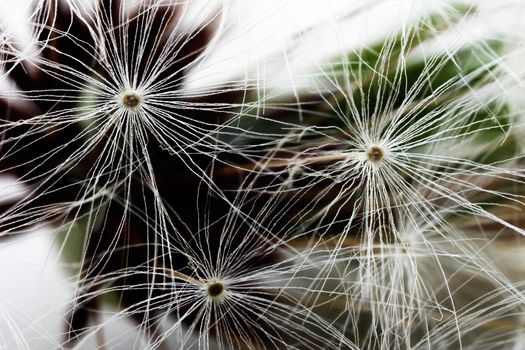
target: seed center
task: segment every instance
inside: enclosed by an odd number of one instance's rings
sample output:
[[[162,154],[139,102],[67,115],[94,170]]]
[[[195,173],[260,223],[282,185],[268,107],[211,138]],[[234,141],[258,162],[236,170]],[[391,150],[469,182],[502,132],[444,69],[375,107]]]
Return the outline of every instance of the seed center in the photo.
[[[384,158],[384,152],[383,148],[377,145],[372,145],[370,146],[369,146],[366,153],[368,160],[369,160],[376,163],[380,161]]]
[[[124,107],[132,109],[137,107],[140,105],[141,99],[140,95],[137,92],[131,91],[125,93],[122,97],[122,103]]]
[[[212,298],[216,298],[222,295],[224,291],[224,284],[220,282],[215,282],[208,285],[207,290],[208,295]]]

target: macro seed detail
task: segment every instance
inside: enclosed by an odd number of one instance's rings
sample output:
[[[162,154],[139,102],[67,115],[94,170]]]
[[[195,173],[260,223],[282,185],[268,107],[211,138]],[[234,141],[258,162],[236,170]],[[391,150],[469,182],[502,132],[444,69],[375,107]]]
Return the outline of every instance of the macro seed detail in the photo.
[[[122,103],[124,107],[131,109],[137,108],[140,104],[141,103],[141,99],[140,95],[136,92],[132,91],[128,92],[126,92],[122,97]]]
[[[525,207],[523,126],[525,113],[513,99],[522,92],[521,36],[478,35],[479,28],[467,23],[488,20],[474,0],[429,4],[416,0],[391,16],[390,4],[384,10],[386,28],[378,20],[369,39],[361,19],[353,25],[354,12],[372,17],[383,3],[337,9],[331,19],[315,4],[322,17],[289,30],[287,21],[283,37],[266,36],[281,28],[250,27],[254,13],[240,11],[246,1],[217,1],[211,6],[188,0],[92,0],[88,3],[65,0],[29,0],[35,11],[25,23],[34,38],[20,44],[32,49],[29,56],[0,18],[1,60],[5,88],[0,91],[1,128],[0,173],[25,189],[18,198],[4,200],[0,217],[0,249],[5,238],[45,226],[52,234],[53,254],[61,257],[69,275],[63,274],[69,297],[59,332],[48,335],[51,347],[72,348],[95,342],[99,349],[133,341],[147,349],[192,348],[398,349],[427,346],[431,348],[522,348],[524,323],[522,276],[506,261],[520,263],[515,243],[501,264],[498,259],[508,238],[523,238],[525,225],[515,218]],[[5,345],[10,349],[26,341],[3,309],[0,321],[15,331]],[[128,319],[131,332],[114,332],[110,321]],[[356,42],[346,42],[347,23],[355,30]],[[252,57],[252,48],[266,48],[267,38],[277,43]],[[246,43],[231,41],[230,27],[236,37],[246,36]],[[313,57],[311,47],[321,37],[323,42]],[[249,52],[248,63],[237,60]],[[263,34],[258,42],[251,29]]]
[[[207,293],[209,297],[213,298],[217,298],[221,296],[224,292],[224,288],[225,290],[223,283],[219,282],[214,282],[207,285]]]
[[[384,157],[384,152],[383,148],[377,145],[373,145],[369,146],[366,152],[367,158],[368,160],[373,162],[376,163],[380,162]]]

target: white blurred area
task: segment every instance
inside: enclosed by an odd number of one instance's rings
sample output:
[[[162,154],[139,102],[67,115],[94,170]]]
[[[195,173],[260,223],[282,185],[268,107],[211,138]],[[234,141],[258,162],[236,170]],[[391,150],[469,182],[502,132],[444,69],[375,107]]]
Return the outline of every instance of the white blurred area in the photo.
[[[54,349],[59,348],[59,336],[64,330],[64,322],[62,318],[70,300],[73,290],[67,280],[65,272],[56,261],[53,251],[53,232],[49,230],[40,230],[1,244],[0,249],[0,349]]]
[[[356,1],[342,0],[236,0],[224,1],[227,6],[226,14],[234,25],[225,24],[225,33],[212,49],[209,57],[190,79],[189,87],[201,87],[212,82],[219,82],[237,75],[255,77],[264,83],[273,86],[300,86],[307,83],[299,81],[308,70],[321,64],[323,60],[349,47],[356,47],[379,38],[412,11],[420,11],[423,3],[426,9],[429,2],[422,0],[377,1],[371,0]],[[49,228],[6,241],[0,245],[0,350],[23,349],[58,349],[65,329],[64,317],[74,295],[72,276],[68,276],[57,254],[54,232]],[[0,18],[14,37],[29,38],[24,18],[28,11],[28,1],[0,0]],[[105,331],[106,341],[111,341],[105,348],[126,350],[143,346],[129,320],[116,320]],[[503,21],[485,21],[487,26],[500,27],[510,27],[525,18],[516,14],[518,9],[523,13],[524,6],[518,1],[502,1],[498,4],[509,3],[499,8],[512,14]],[[80,349],[96,349],[96,341],[92,335],[82,342]],[[13,186],[0,186],[2,196],[13,195]],[[523,34],[516,32],[516,40],[521,40]],[[352,20],[340,21],[346,16],[353,16]]]

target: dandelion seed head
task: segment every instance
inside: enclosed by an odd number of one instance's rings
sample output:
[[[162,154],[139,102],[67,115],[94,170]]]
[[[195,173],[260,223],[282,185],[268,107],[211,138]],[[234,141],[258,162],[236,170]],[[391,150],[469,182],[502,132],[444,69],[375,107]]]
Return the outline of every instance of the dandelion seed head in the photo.
[[[21,52],[10,32],[0,33],[5,77],[14,81],[12,90],[4,93],[2,173],[15,175],[31,194],[0,215],[2,226],[20,228],[53,220],[64,239],[59,252],[75,252],[74,288],[64,341],[67,348],[94,337],[100,348],[116,344],[117,338],[104,340],[102,329],[108,324],[102,300],[110,293],[120,298],[116,318],[129,317],[143,338],[139,348],[164,348],[177,338],[176,348],[201,349],[227,348],[364,349],[369,348],[476,347],[468,338],[501,336],[499,328],[481,330],[491,321],[514,321],[513,314],[522,314],[523,286],[506,278],[496,253],[485,254],[503,226],[521,232],[510,208],[524,203],[520,155],[509,151],[495,160],[484,156],[478,145],[500,151],[500,142],[489,141],[497,131],[512,139],[506,103],[493,92],[508,89],[495,65],[502,61],[496,45],[483,42],[475,51],[448,32],[458,20],[469,20],[471,9],[455,9],[457,20],[446,11],[422,13],[376,43],[365,41],[350,49],[334,46],[337,55],[297,74],[295,64],[302,62],[303,48],[296,43],[326,29],[326,20],[296,33],[286,46],[273,48],[243,70],[227,65],[227,80],[212,83],[198,75],[210,68],[213,79],[222,50],[231,56],[229,32],[238,37],[251,26],[234,27],[228,1],[206,16],[192,16],[205,8],[187,0],[164,1],[95,0],[92,7],[73,0],[38,1],[43,10],[35,16],[35,48]],[[368,5],[340,19],[342,23],[366,13]],[[277,67],[277,85],[262,66]],[[17,111],[16,102],[29,105]]]

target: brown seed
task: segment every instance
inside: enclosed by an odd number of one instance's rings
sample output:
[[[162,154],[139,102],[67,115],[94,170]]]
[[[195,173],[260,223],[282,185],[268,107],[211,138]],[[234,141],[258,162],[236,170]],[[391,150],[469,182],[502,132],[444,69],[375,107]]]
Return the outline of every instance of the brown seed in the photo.
[[[128,92],[123,96],[122,101],[123,105],[128,108],[135,108],[140,104],[141,100],[140,96],[135,92]]]
[[[218,282],[214,282],[214,283],[208,285],[207,291],[209,296],[213,298],[219,297],[224,291],[224,286],[222,283]]]
[[[367,150],[367,156],[369,161],[376,162],[376,163],[382,160],[384,156],[384,151],[381,147],[376,145],[371,145]]]

